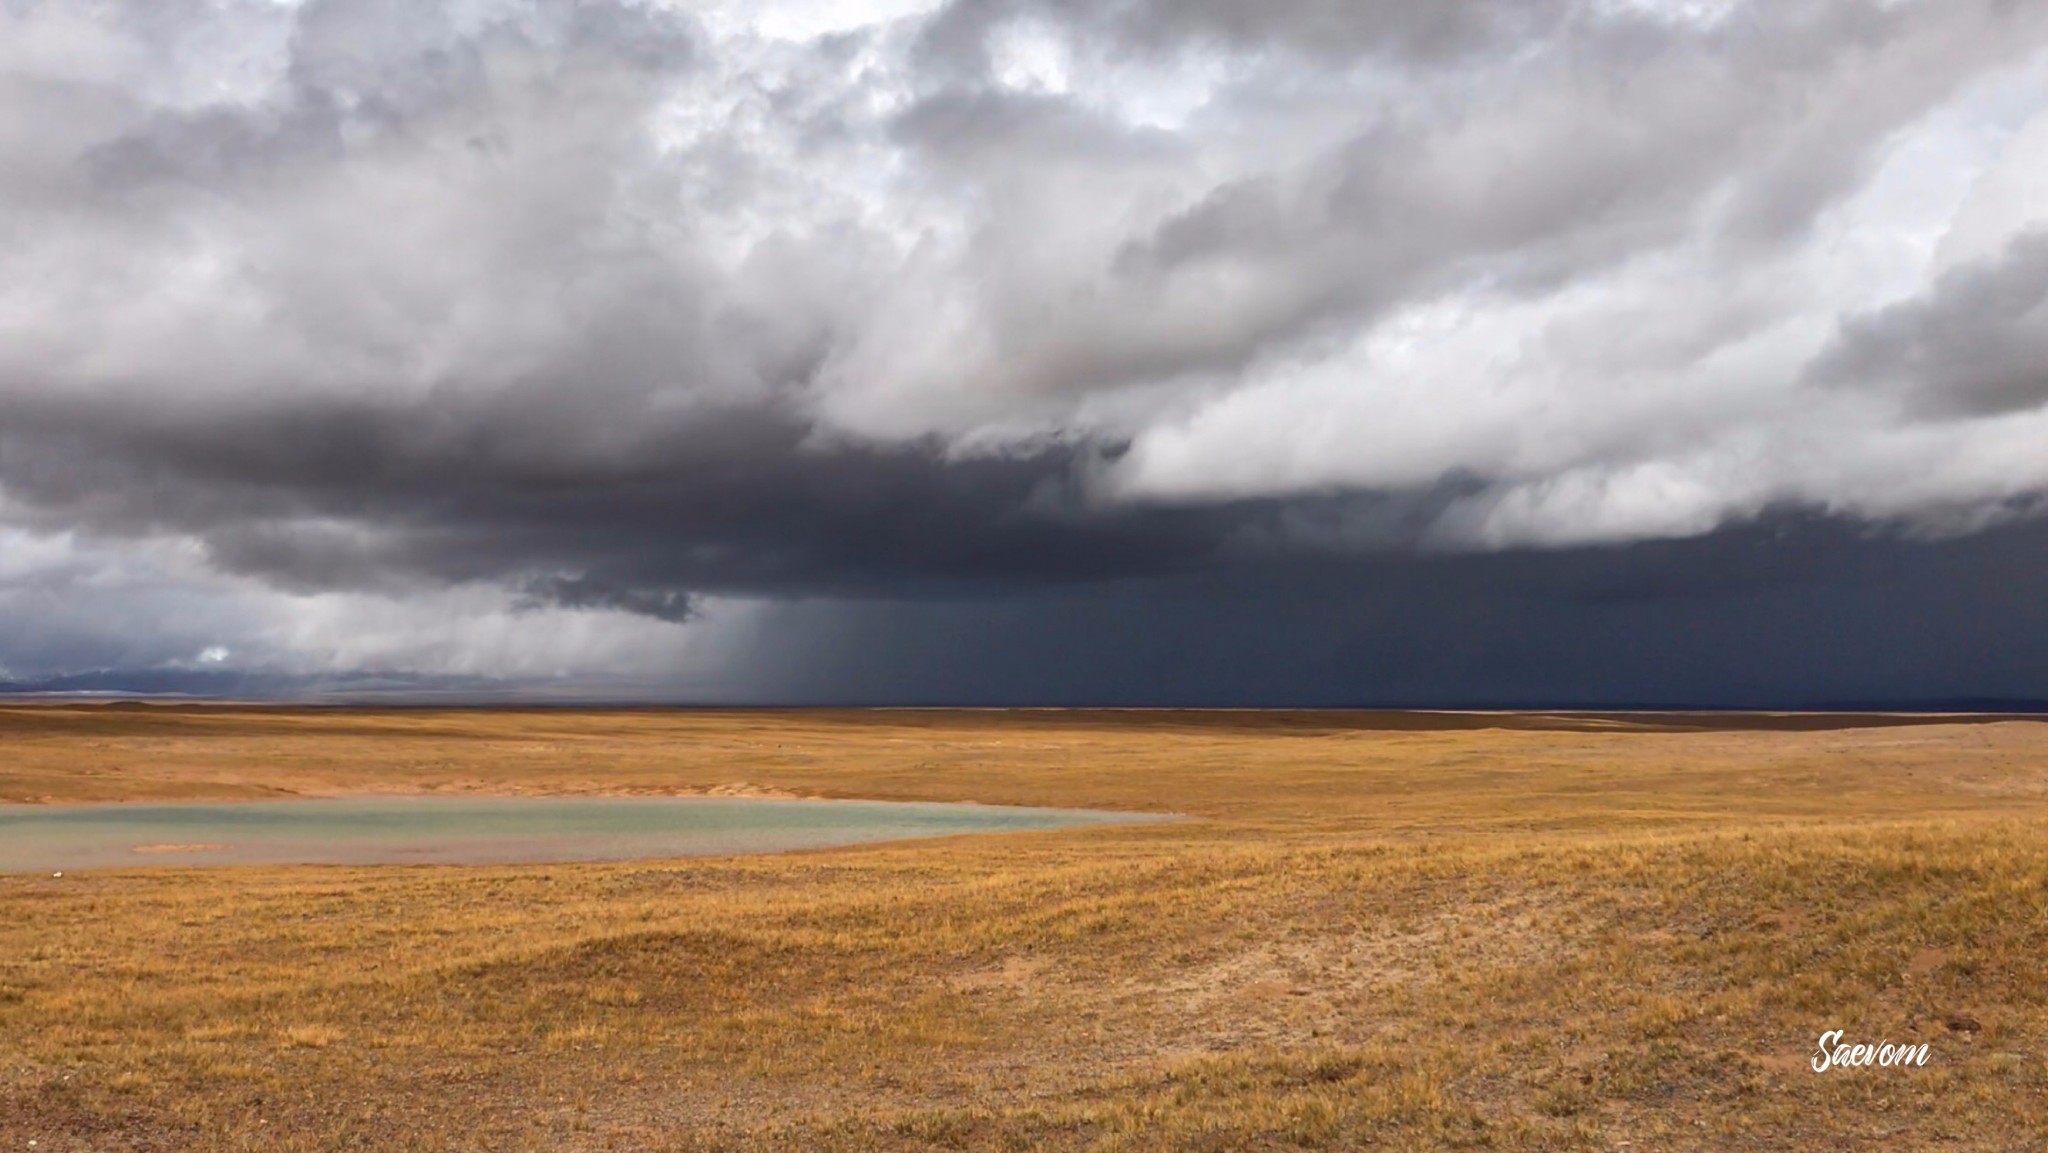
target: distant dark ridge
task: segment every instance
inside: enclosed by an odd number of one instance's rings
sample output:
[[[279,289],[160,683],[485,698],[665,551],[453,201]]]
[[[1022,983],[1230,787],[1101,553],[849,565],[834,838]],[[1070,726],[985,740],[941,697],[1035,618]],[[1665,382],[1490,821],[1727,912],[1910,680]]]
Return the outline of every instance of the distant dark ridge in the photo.
[[[1365,731],[1406,732],[1500,730],[1647,733],[1770,731],[1799,732],[2020,721],[2034,723],[2048,722],[2045,713],[1965,713],[1857,711],[1809,712],[1774,710],[1370,709],[960,708],[850,708],[842,709],[791,709],[785,711],[830,716],[848,725],[909,725],[936,729],[985,727],[1005,723],[1020,728],[1051,723],[1062,728],[1141,728],[1164,731],[1311,736]]]
[[[1600,700],[1384,701],[1349,703],[1266,701],[1188,701],[1012,702],[964,699],[917,702],[878,700],[718,703],[669,699],[632,686],[427,675],[382,671],[330,674],[299,674],[274,671],[157,668],[97,670],[41,679],[0,681],[0,699],[11,697],[101,702],[126,699],[384,707],[540,707],[648,709],[698,708],[890,714],[1013,711],[1022,716],[1056,712],[1069,724],[1126,724],[1145,716],[1152,723],[1177,723],[1231,727],[1306,727],[1391,730],[1527,728],[1695,730],[1740,727],[1790,730],[1929,723],[1946,718],[1992,719],[2048,717],[2048,699],[1999,697],[1746,703]]]
[[[480,677],[424,677],[405,674],[370,672],[350,674],[290,674],[257,670],[107,669],[32,680],[0,681],[0,696],[106,698],[125,697],[262,701],[295,701],[316,699],[335,694],[366,694],[391,693],[427,695],[450,692],[486,694],[508,690],[506,682]]]
[[[1772,701],[1748,703],[1591,700],[1547,701],[1377,701],[1357,703],[1287,702],[1228,703],[1211,701],[1172,703],[1106,701],[1098,703],[992,703],[970,700],[905,703],[858,700],[713,707],[839,709],[896,711],[937,710],[975,710],[1144,712],[1148,711],[1346,713],[1524,713],[1626,716],[1662,715],[1851,714],[1916,715],[1965,714],[2048,714],[2048,699],[1986,697],[1905,701],[1795,702]],[[661,708],[661,701],[621,702],[621,706],[639,703]]]
[[[349,714],[415,714],[565,710],[707,716],[782,715],[808,723],[940,733],[1013,730],[1021,734],[1051,730],[1290,738],[1331,737],[1354,733],[1493,731],[1658,734],[1768,732],[1791,733],[1994,723],[2048,723],[2045,713],[1811,713],[1709,711],[1663,712],[1180,709],[790,708],[599,704],[505,699],[262,701],[175,697],[106,699],[43,695],[13,698],[36,706],[0,710],[0,735],[28,731],[69,731],[109,723],[119,715],[123,731],[164,726],[167,733],[245,733],[269,723],[302,734],[310,717],[327,716],[342,724]],[[458,725],[445,731],[453,737],[465,731]]]
[[[1972,713],[2010,714],[2048,714],[2048,700],[2020,698],[1970,697],[1929,701],[1917,701],[1904,704],[1860,701],[1816,704],[1810,707],[1810,711],[1851,712]]]

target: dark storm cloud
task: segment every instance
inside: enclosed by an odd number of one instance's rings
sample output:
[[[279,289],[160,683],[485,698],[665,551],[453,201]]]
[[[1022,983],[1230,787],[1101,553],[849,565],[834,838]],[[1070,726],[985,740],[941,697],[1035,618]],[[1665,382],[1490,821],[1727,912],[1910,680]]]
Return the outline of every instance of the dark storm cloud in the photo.
[[[717,598],[817,602],[789,620],[900,621],[911,639],[948,627],[1185,635],[1210,597],[1251,634],[1379,636],[1420,651],[1434,634],[1385,626],[1344,589],[1416,617],[1578,619],[1579,594],[1520,602],[1508,590],[1552,579],[1532,554],[1421,560],[1412,555],[1705,536],[1798,508],[1861,522],[1979,526],[2032,514],[2048,482],[2038,445],[2043,248],[2022,237],[1998,260],[1933,279],[1901,249],[1897,204],[1916,199],[1901,149],[1979,139],[1938,119],[2017,118],[1994,89],[2048,44],[2048,9],[2003,3],[1487,3],[956,0],[905,18],[842,21],[818,36],[773,31],[819,11],[547,0],[532,4],[224,3],[22,4],[0,10],[0,529],[92,543],[173,541],[274,594],[427,597],[486,586],[523,622],[556,610],[699,626]],[[1609,596],[1602,621],[1691,596],[1663,577],[1643,597]],[[1652,553],[1572,552],[1627,589]],[[0,613],[50,571],[86,583],[63,559],[0,581]],[[1530,623],[1509,671],[1558,633]],[[434,659],[470,674],[465,638]],[[166,625],[164,653],[206,642]],[[904,668],[936,667],[907,639]]]
[[[948,703],[981,705],[1565,707],[1608,704],[1770,708],[1907,706],[1993,709],[2048,699],[2048,602],[2034,593],[2048,559],[2048,527],[2037,521],[1949,541],[1912,541],[1794,514],[1704,538],[1629,546],[1539,552],[1383,557],[1372,565],[1296,564],[1121,586],[1087,595],[1052,592],[990,604],[931,602],[820,606],[793,612],[765,642],[784,677],[774,697],[824,703]]]
[[[220,566],[298,589],[373,588],[407,578],[450,582],[514,578],[523,595],[579,607],[658,605],[656,616],[685,614],[681,592],[884,595],[1157,576],[1287,549],[1292,541],[1318,539],[1344,547],[1414,543],[1444,498],[1375,496],[1122,508],[1093,501],[1080,485],[1096,449],[1072,444],[950,461],[936,444],[878,446],[815,440],[806,426],[750,409],[650,423],[608,442],[602,466],[573,457],[552,458],[538,446],[567,436],[578,415],[549,405],[469,411],[448,401],[397,412],[339,407],[224,413],[173,426],[119,429],[99,412],[37,413],[0,434],[0,460],[21,495],[54,524],[90,523],[137,532],[170,525],[199,534]]]

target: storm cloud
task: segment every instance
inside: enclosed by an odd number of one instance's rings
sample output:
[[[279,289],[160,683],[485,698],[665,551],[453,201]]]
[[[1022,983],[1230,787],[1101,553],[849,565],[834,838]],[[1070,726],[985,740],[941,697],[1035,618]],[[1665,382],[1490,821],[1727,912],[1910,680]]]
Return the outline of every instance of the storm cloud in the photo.
[[[2048,694],[2040,630],[2023,657],[1952,661],[1976,624],[1928,629],[1869,686],[1848,657],[1798,675],[1658,675],[1640,646],[1768,625],[1820,604],[1886,621],[1974,562],[2021,580],[2048,489],[2048,217],[2048,8],[1989,0],[1277,2],[1000,0],[780,3],[15,0],[0,4],[0,545],[0,674],[43,676],[93,667],[375,669],[613,682],[728,698],[921,699],[973,682],[992,700],[1063,696],[1035,644],[1101,647],[1085,697],[1152,700],[1411,699],[1363,658],[1301,663],[1299,641],[1476,655],[1422,693],[1447,699],[1585,697]],[[1146,669],[1168,637],[1216,655],[1240,686]],[[1726,560],[1790,535],[1769,575]],[[1625,638],[1559,656],[1567,632]]]

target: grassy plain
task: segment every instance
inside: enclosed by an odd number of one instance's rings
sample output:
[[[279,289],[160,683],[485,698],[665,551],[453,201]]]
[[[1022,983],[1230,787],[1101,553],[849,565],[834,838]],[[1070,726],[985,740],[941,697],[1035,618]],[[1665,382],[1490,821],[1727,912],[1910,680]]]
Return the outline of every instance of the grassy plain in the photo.
[[[1259,713],[471,711],[41,706],[0,709],[0,802],[379,793],[764,793],[1176,810],[1188,823],[980,836],[769,857],[513,867],[187,868],[0,876],[0,1150],[199,1149],[1399,1149],[1712,1150],[1848,1148],[2041,1149],[2048,1124],[2048,723],[2020,719]],[[1854,1040],[1929,1043],[1926,1069],[1808,1070],[1817,1034],[1836,1027]]]

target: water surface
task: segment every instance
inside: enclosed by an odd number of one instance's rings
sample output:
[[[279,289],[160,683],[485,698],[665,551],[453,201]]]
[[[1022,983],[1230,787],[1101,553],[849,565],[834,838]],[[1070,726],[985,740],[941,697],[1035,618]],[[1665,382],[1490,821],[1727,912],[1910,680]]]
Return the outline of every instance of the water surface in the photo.
[[[730,798],[496,798],[381,797],[214,803],[130,803],[83,805],[0,805],[0,871],[34,871],[154,865],[333,863],[493,863],[625,859],[769,852],[985,831],[1039,829],[1168,819],[1165,815],[966,804]]]

